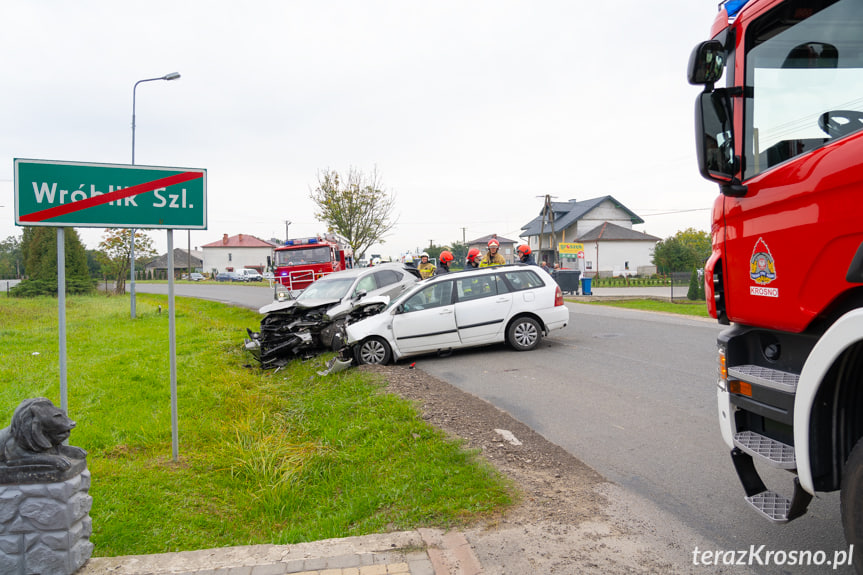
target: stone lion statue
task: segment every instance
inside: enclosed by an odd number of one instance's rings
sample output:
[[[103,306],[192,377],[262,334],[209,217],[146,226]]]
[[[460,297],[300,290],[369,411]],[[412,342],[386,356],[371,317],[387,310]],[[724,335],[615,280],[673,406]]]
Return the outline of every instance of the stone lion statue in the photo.
[[[62,470],[70,469],[72,463],[70,459],[84,459],[87,453],[83,449],[62,444],[69,436],[76,423],[68,417],[47,398],[31,398],[21,402],[14,412],[10,426],[0,430],[0,464],[10,467],[27,466],[39,466]]]

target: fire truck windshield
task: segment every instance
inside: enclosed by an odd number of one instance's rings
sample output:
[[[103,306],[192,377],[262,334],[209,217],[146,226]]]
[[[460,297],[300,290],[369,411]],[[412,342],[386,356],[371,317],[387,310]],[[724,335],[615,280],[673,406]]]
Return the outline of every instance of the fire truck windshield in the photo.
[[[331,252],[329,247],[325,246],[308,246],[310,247],[297,248],[275,251],[275,260],[276,266],[290,266],[306,264],[323,263],[327,263],[331,262]]]
[[[820,10],[801,0],[786,2],[752,24],[747,32],[745,130],[745,150],[744,179],[750,178],[779,163],[822,146],[832,140],[863,128],[863,4],[863,0],[843,0],[822,3]]]

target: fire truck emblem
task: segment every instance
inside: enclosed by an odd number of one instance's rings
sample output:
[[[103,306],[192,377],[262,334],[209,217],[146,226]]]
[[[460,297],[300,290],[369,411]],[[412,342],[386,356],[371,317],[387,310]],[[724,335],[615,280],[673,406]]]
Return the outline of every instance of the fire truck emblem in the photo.
[[[753,281],[760,285],[767,285],[776,279],[776,272],[774,259],[768,247],[761,237],[755,244],[750,262],[750,276]]]

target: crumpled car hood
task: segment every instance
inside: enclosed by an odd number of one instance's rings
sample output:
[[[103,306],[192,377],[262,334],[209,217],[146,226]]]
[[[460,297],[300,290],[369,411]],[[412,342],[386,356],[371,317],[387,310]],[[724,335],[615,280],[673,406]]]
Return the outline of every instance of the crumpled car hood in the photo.
[[[295,300],[275,301],[259,308],[259,313],[266,314],[277,311],[283,311],[295,307],[308,309],[318,307],[325,305],[333,305],[339,303],[339,299],[331,300],[321,300],[309,300],[303,301]]]

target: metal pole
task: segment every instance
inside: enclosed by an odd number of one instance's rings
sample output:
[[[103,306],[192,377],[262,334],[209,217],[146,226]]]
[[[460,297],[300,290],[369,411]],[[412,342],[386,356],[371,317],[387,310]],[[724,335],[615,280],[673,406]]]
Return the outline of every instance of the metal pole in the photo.
[[[168,257],[168,283],[169,332],[170,374],[171,400],[172,440],[172,454],[174,462],[178,461],[178,421],[177,388],[176,343],[174,287],[174,264],[173,229],[167,229]]]
[[[66,322],[65,273],[65,236],[63,227],[58,227],[56,235],[57,241],[57,263],[58,297],[59,353],[60,390],[61,410],[68,415],[67,388]]]
[[[130,284],[131,304],[130,311],[131,319],[136,319],[136,308],[135,285],[135,229],[131,228],[130,247]]]
[[[136,107],[136,90],[139,83],[161,80],[169,81],[181,78],[179,73],[173,72],[160,77],[140,80],[135,83],[133,87],[132,126],[132,145],[131,164],[135,166],[135,141],[136,119],[135,109]],[[130,272],[131,280],[130,287],[131,303],[130,312],[133,320],[136,316],[135,275],[135,259],[134,255],[135,233],[135,229],[132,228],[130,243]]]

